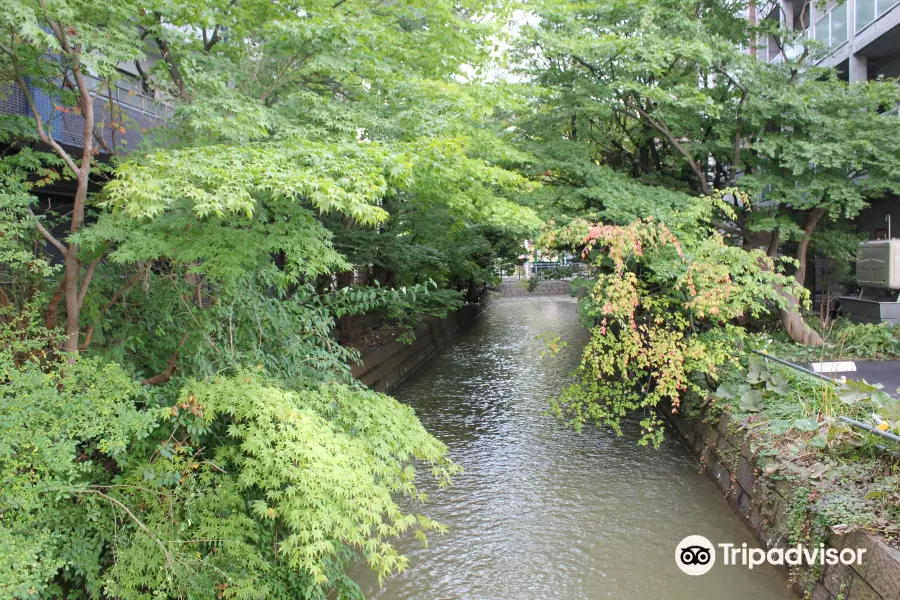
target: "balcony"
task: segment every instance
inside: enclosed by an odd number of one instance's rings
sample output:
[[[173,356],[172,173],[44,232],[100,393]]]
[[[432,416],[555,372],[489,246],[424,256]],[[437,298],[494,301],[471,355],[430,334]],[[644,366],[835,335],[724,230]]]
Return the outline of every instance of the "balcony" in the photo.
[[[850,29],[849,20],[849,5],[855,3],[855,0],[849,0],[843,4],[836,5],[829,10],[826,14],[816,21],[812,33],[813,39],[819,42],[829,49],[833,50],[848,42]]]
[[[110,150],[119,151],[138,146],[146,131],[163,124],[172,117],[173,109],[168,103],[144,94],[140,89],[138,82],[127,76],[114,85],[112,90],[107,90],[100,80],[88,76],[89,85],[94,89],[93,97],[96,123],[98,131],[102,128],[104,141]],[[30,89],[37,109],[50,135],[61,144],[70,148],[81,148],[83,144],[83,117],[76,111],[59,107],[53,98],[32,85]],[[33,117],[21,89],[13,83],[0,93],[0,113]],[[106,150],[100,148],[101,154],[107,154]]]
[[[879,18],[883,16],[900,2],[900,0],[850,0],[855,6],[855,27],[854,31],[858,33],[865,29]]]

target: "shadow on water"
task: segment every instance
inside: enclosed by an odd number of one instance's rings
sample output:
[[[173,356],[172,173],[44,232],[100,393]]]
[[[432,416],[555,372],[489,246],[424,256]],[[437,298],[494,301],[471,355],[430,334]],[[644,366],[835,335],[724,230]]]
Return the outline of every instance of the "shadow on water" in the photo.
[[[399,549],[410,558],[409,569],[378,584],[374,575],[361,565],[354,574],[367,597],[382,599],[464,599],[621,598],[630,600],[792,598],[783,579],[770,567],[753,569],[718,564],[708,574],[694,578],[680,573],[674,561],[675,545],[688,534],[699,534],[715,542],[756,544],[713,485],[698,469],[697,463],[671,435],[659,450],[637,446],[634,435],[616,436],[611,431],[588,428],[578,435],[544,414],[548,398],[557,395],[578,362],[588,333],[578,324],[574,300],[561,297],[498,300],[472,330],[460,334],[442,352],[393,392],[396,397],[413,407],[428,430],[449,445],[453,459],[466,469],[448,489],[424,483],[430,502],[419,511],[450,526],[447,535],[430,534],[428,549],[412,538],[398,541]],[[540,358],[544,343],[535,337],[541,333],[559,334],[570,344],[556,358]]]

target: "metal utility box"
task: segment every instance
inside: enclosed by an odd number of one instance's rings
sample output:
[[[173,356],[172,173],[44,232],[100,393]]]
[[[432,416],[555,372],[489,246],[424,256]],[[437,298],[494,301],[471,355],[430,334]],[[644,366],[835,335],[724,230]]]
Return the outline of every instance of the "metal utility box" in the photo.
[[[863,242],[859,244],[857,252],[857,279],[860,286],[866,288],[873,288],[895,290],[900,290],[900,239],[888,239]]]
[[[841,310],[844,316],[857,323],[889,323],[896,326],[900,326],[900,302],[882,302],[864,299],[848,297],[840,297]]]

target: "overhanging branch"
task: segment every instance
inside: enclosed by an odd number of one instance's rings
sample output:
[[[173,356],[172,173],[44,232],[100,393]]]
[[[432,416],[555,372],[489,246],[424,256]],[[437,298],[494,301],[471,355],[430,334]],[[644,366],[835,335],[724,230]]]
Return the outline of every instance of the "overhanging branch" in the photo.
[[[32,218],[34,219],[35,225],[38,230],[48,242],[55,246],[63,255],[65,257],[68,251],[64,244],[49,232],[37,218],[29,206],[28,211]]]

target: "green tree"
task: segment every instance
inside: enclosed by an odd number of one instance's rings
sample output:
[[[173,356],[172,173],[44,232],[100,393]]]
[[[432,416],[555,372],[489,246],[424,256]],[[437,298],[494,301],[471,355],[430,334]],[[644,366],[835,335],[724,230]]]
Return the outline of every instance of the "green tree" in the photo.
[[[78,234],[84,226],[90,178],[96,175],[97,140],[102,140],[102,132],[97,130],[96,99],[102,89],[109,89],[117,78],[116,64],[135,59],[142,55],[140,37],[126,16],[137,12],[138,5],[128,2],[105,3],[92,1],[68,2],[50,0],[37,2],[28,1],[8,3],[0,11],[0,28],[3,32],[0,44],[0,80],[16,85],[25,99],[33,119],[33,129],[29,133],[50,149],[55,156],[45,162],[58,170],[52,177],[76,180],[76,186],[68,229],[70,234]],[[64,256],[64,275],[60,288],[66,307],[66,349],[73,357],[79,344],[79,315],[99,258],[83,256],[77,242],[57,239],[32,213],[33,224],[48,242]],[[56,139],[34,98],[33,89],[49,97],[56,112],[75,112],[82,117],[81,149],[78,153],[65,149]],[[48,318],[50,326],[55,325],[55,305]]]
[[[802,294],[795,282],[783,273],[778,263],[759,249],[747,251],[724,243],[709,221],[715,207],[704,199],[694,199],[693,226],[690,230],[675,229],[651,217],[635,220],[627,225],[599,224],[573,236],[594,271],[593,280],[578,307],[591,332],[573,383],[551,402],[551,412],[579,429],[586,423],[609,426],[621,435],[621,420],[629,414],[641,414],[642,444],[662,442],[664,423],[656,409],[677,411],[684,393],[701,391],[719,379],[721,367],[735,361],[735,345],[744,333],[733,321],[744,314],[759,316]],[[733,213],[726,203],[716,201],[723,213]]]
[[[573,144],[587,144],[590,158],[649,183],[707,196],[737,185],[751,193],[748,203],[731,200],[736,212],[733,219],[720,215],[715,223],[724,236],[747,249],[764,248],[771,257],[787,242],[795,242],[793,253],[798,262],[795,278],[804,281],[809,240],[823,218],[855,217],[869,198],[897,189],[897,135],[900,122],[880,118],[879,111],[900,101],[897,84],[888,80],[849,85],[838,80],[835,71],[812,66],[825,50],[799,32],[778,28],[776,19],[755,25],[745,18],[747,3],[715,2],[698,3],[676,0],[611,3],[557,2],[537,4],[538,24],[524,29],[521,57],[531,77],[547,88],[540,120],[529,119],[543,140],[563,134]],[[804,323],[795,297],[781,311],[785,329],[798,343],[821,344],[821,337]],[[746,50],[771,35],[780,46],[797,48],[796,57],[771,65]]]
[[[84,149],[59,147],[42,112],[3,121],[0,257],[13,284],[0,288],[0,500],[0,595],[21,598],[56,597],[357,597],[359,592],[344,567],[362,558],[381,576],[406,566],[391,540],[402,533],[441,530],[441,526],[418,513],[420,466],[444,484],[456,470],[444,446],[426,432],[409,408],[352,382],[348,364],[359,355],[334,341],[335,320],[351,313],[442,310],[422,300],[438,281],[444,306],[455,306],[458,293],[487,281],[491,260],[540,224],[532,211],[511,200],[533,184],[505,167],[522,156],[485,129],[493,102],[488,91],[456,80],[461,64],[483,65],[494,26],[475,2],[363,1],[277,3],[254,1],[127,3],[27,1],[2,6],[0,76],[27,96],[37,86],[57,108],[84,117]],[[135,63],[143,87],[172,105],[175,114],[134,148],[107,133],[136,126],[126,119],[98,123],[91,109],[108,102],[107,116],[122,114],[110,93],[123,63]],[[64,240],[30,213],[42,185],[72,177],[79,192]],[[42,239],[64,253],[62,270],[43,249]],[[65,330],[56,326],[59,299],[65,296]],[[374,265],[390,270],[376,287]],[[401,509],[397,495],[409,496],[413,509]],[[89,195],[88,181],[105,185]],[[356,272],[374,275],[355,283]],[[502,18],[504,5],[490,6]]]

